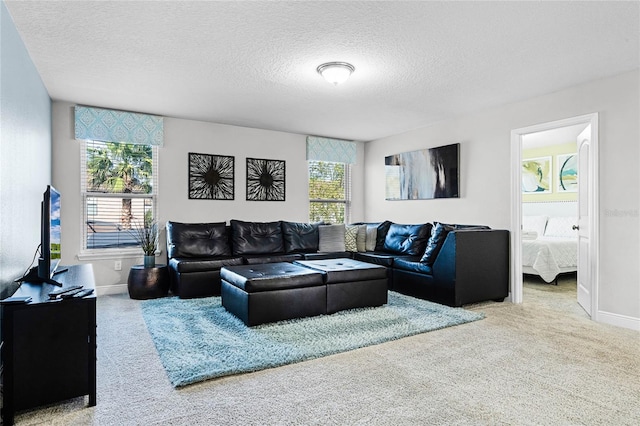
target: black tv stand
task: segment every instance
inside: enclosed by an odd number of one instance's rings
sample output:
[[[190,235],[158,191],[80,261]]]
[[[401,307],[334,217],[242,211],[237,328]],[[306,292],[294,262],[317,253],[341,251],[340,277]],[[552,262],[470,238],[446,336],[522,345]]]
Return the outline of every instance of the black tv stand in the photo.
[[[43,284],[43,283],[55,285],[59,287],[63,287],[61,283],[51,278],[41,278],[38,273],[38,267],[34,265],[25,276],[17,280],[19,282],[27,282],[37,284]],[[54,272],[54,275],[60,273],[67,271],[67,269],[63,269]]]
[[[93,269],[90,264],[69,266],[67,272],[58,277],[64,288],[80,285],[87,289],[94,289],[93,293],[85,297],[51,301],[47,294],[57,288],[47,283],[34,283],[26,280],[13,296],[31,297],[31,303],[5,304],[0,305],[2,338],[3,387],[2,392],[2,422],[5,426],[13,424],[15,412],[68,399],[88,395],[88,406],[96,405],[96,302]]]

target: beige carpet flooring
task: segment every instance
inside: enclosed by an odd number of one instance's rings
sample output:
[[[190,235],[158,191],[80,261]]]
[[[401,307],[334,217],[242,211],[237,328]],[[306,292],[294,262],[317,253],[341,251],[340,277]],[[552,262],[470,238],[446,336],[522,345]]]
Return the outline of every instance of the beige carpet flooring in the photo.
[[[208,381],[177,390],[170,386],[141,316],[139,302],[122,295],[100,297],[98,301],[98,390],[97,407],[85,408],[86,398],[79,398],[59,404],[19,413],[16,424],[79,425],[473,425],[640,425],[640,333],[590,321],[575,301],[575,277],[562,277],[558,287],[527,279],[523,305],[494,302],[467,307],[486,314],[486,319],[354,351],[269,370]]]

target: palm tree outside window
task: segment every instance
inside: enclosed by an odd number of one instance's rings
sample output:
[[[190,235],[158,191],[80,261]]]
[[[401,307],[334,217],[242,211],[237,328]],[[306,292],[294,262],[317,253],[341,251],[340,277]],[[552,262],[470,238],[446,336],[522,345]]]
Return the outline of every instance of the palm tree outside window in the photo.
[[[82,158],[82,188],[84,227],[83,250],[108,249],[135,249],[139,246],[131,229],[147,225],[154,219],[157,193],[157,147],[148,145],[97,141],[85,141]]]

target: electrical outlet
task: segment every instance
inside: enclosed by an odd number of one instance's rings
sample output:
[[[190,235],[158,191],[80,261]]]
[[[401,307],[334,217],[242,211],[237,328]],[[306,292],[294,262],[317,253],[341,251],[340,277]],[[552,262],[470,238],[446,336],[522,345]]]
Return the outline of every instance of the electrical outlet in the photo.
[[[114,266],[114,270],[119,271],[123,270],[122,269],[122,262],[120,260],[116,260]]]

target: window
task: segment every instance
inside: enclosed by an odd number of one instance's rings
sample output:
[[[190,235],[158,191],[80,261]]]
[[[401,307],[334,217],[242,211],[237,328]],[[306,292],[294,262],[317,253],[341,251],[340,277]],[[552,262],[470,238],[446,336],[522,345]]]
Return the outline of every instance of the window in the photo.
[[[347,223],[350,221],[351,183],[350,174],[351,168],[350,164],[334,162],[316,161],[308,161],[309,175],[310,222],[314,222],[323,221],[331,223]]]
[[[139,249],[131,229],[143,226],[155,217],[157,190],[157,147],[149,145],[94,141],[83,141],[81,173],[83,232],[83,252],[98,249]]]

